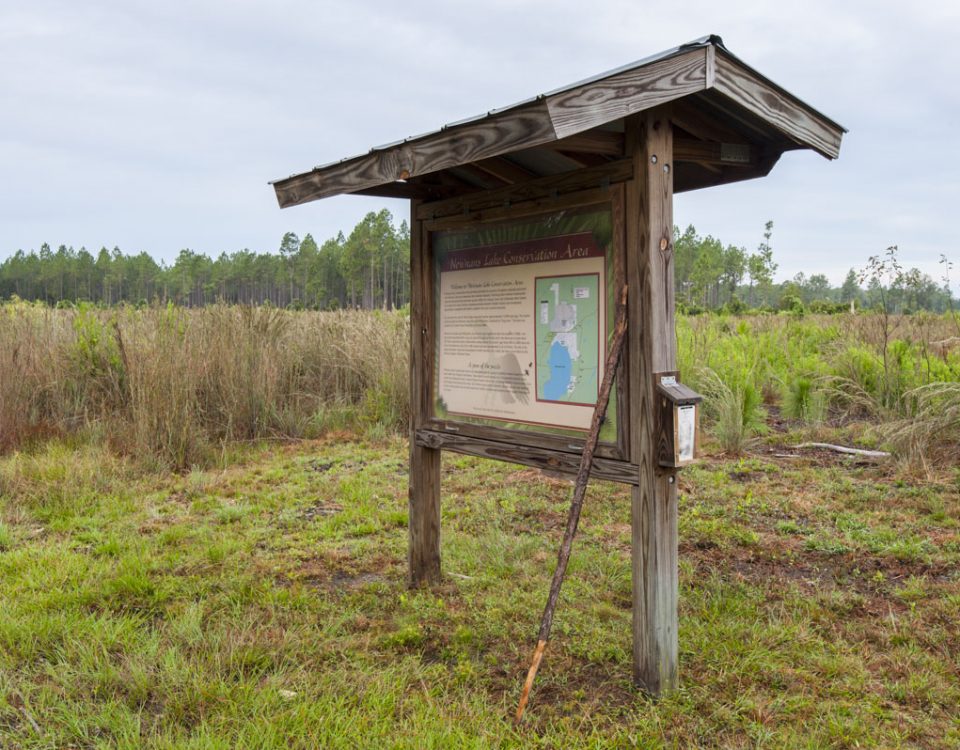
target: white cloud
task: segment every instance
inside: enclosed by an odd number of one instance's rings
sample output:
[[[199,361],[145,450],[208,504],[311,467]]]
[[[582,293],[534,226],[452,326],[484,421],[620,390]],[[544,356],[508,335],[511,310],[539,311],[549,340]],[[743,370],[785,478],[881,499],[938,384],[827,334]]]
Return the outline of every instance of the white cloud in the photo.
[[[809,0],[803,3],[687,2],[681,6],[631,0],[598,0],[588,6],[572,0],[512,0],[427,2],[195,0],[189,4],[115,0],[36,0],[28,7],[0,9],[0,34],[5,70],[0,80],[0,107],[5,114],[0,140],[0,256],[44,242],[143,249],[170,260],[184,245],[203,251],[274,248],[287,228],[324,238],[350,226],[383,201],[346,197],[281,212],[265,182],[524,98],[712,32],[721,34],[734,54],[851,129],[838,162],[831,164],[812,154],[787,154],[767,179],[677,198],[676,218],[730,243],[755,247],[767,218],[775,220],[775,248],[784,275],[830,269],[832,278],[890,244],[899,243],[907,265],[935,264],[939,252],[950,252],[944,221],[959,200],[960,151],[949,146],[960,107],[955,75],[960,55],[954,39],[960,4]],[[404,204],[387,202],[399,214]]]

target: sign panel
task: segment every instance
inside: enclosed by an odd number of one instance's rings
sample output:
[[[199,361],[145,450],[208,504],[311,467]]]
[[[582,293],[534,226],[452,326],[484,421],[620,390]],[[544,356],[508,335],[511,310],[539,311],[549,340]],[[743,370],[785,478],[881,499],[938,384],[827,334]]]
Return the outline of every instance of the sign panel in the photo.
[[[567,218],[562,228],[581,230],[510,241],[476,242],[457,249],[437,252],[438,297],[436,398],[439,416],[508,423],[513,426],[581,431],[588,429],[596,403],[605,358],[609,313],[608,245],[602,232],[586,229],[610,211]],[[489,239],[532,234],[529,226],[514,226],[512,231],[489,234]],[[474,240],[487,239],[475,233]]]
[[[690,462],[694,460],[696,433],[696,406],[692,404],[677,406],[677,424],[676,428],[677,440],[677,445],[676,449],[678,462]]]

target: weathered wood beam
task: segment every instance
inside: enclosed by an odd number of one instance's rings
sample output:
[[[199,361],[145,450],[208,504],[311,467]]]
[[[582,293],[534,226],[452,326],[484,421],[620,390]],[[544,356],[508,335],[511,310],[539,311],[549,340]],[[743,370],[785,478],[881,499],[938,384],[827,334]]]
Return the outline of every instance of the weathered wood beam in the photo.
[[[548,97],[545,101],[553,123],[557,138],[561,139],[660,105],[706,88],[706,49],[700,48],[678,55],[626,70],[599,80],[595,80]]]
[[[675,138],[674,143],[674,161],[691,161],[713,165],[734,166],[739,165],[748,166],[755,165],[758,160],[756,147],[741,142],[727,143],[710,142],[692,139],[683,139]]]
[[[367,154],[275,182],[274,187],[280,207],[287,207],[338,194],[356,192],[379,184],[401,180],[549,143],[586,131],[633,113],[705,88],[705,49],[699,48],[584,84],[509,110],[458,125],[449,126],[437,132],[393,146],[374,150]]]
[[[488,171],[481,168],[478,165],[472,164],[464,164],[447,171],[447,173],[456,172],[465,175],[470,179],[479,183],[485,189],[496,189],[513,183],[510,181],[494,175]]]
[[[691,135],[704,141],[729,142],[736,142],[742,140],[742,134],[735,129],[711,116],[705,111],[703,105],[704,101],[702,96],[694,96],[675,102],[671,111],[671,116],[674,123]]]
[[[632,177],[631,161],[623,159],[600,167],[576,170],[560,175],[543,177],[521,184],[469,196],[421,204],[417,210],[419,218],[433,219],[459,215],[494,207],[558,196],[600,186],[623,182]]]
[[[574,476],[577,472],[581,457],[575,453],[567,453],[539,447],[523,445],[425,429],[416,431],[416,442],[421,446],[469,455],[521,464],[547,471],[552,471]],[[635,485],[638,477],[636,465],[619,460],[595,457],[590,475],[595,478]]]
[[[285,207],[344,193],[351,193],[379,184],[412,177],[554,141],[556,136],[546,104],[541,101],[499,115],[456,126],[389,148],[374,150],[368,154],[276,182],[274,187],[280,207]]]
[[[719,48],[716,52],[716,78],[713,88],[745,109],[753,113],[795,141],[809,145],[824,156],[832,159],[838,157],[843,128],[821,116],[769,82],[757,76]]]
[[[445,419],[433,418],[423,428],[432,433],[462,437],[500,443],[518,443],[518,432],[514,429]],[[582,435],[574,437],[535,431],[523,433],[523,446],[554,452],[567,453],[578,456],[582,453],[584,442]],[[626,460],[624,455],[617,445],[602,443],[597,448],[597,456],[621,462]],[[424,224],[429,232],[430,221]]]
[[[595,154],[619,157],[624,157],[624,134],[619,132],[599,130],[592,130],[561,139],[549,145],[548,148],[558,151]]]
[[[398,181],[356,191],[356,195],[417,200],[439,200],[463,195],[471,191],[466,188],[455,188],[451,186],[426,184],[422,183]]]
[[[476,162],[475,166],[502,180],[507,183],[522,183],[540,176],[505,158],[495,157]]]
[[[581,168],[588,167],[596,167],[609,163],[607,158],[598,154],[567,151],[557,151],[558,154],[573,162]]]
[[[430,418],[432,410],[434,362],[434,341],[433,336],[434,296],[432,254],[422,221],[417,218],[418,202],[414,201],[411,205],[411,325],[410,390],[411,403],[409,496],[408,500],[409,580],[412,586],[439,582],[441,574],[440,551],[440,500],[441,450],[417,444],[416,432]]]
[[[629,379],[631,432],[628,458],[639,467],[637,486],[632,489],[633,662],[635,683],[654,696],[678,687],[678,561],[677,489],[675,472],[659,467],[657,439],[655,373],[676,370],[676,341],[674,311],[673,228],[672,202],[674,165],[672,129],[668,112],[662,107],[627,120],[627,148],[634,165],[634,179],[627,183],[627,275],[630,286],[629,357],[626,367]]]

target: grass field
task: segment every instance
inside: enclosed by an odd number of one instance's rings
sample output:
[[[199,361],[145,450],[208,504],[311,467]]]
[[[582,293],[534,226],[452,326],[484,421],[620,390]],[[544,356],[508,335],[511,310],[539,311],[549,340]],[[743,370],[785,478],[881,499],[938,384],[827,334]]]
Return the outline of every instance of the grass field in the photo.
[[[738,459],[720,456],[714,443],[703,462],[680,475],[680,611],[681,689],[655,703],[630,686],[629,496],[621,486],[592,484],[550,643],[523,726],[510,722],[534,642],[572,486],[518,467],[447,455],[443,465],[443,585],[413,592],[406,587],[406,441],[337,433],[319,441],[232,447],[219,469],[158,474],[95,443],[50,443],[0,459],[0,743],[2,748],[199,748],[708,747],[825,748],[960,747],[960,474],[948,467],[922,480],[896,466],[789,448],[808,428],[772,432]]]
[[[686,381],[705,393],[705,459],[680,474],[680,690],[654,703],[630,684],[629,496],[623,487],[591,485],[546,659],[521,728],[510,722],[529,661],[570,498],[571,483],[516,466],[444,456],[443,585],[413,592],[406,586],[407,448],[397,435],[406,423],[408,318],[402,313],[304,313],[237,307],[54,310],[15,301],[0,308],[0,748],[334,748],[571,747],[960,748],[960,318],[954,315],[702,316],[678,320],[679,365]],[[891,459],[874,463],[790,446],[809,439],[892,449]]]

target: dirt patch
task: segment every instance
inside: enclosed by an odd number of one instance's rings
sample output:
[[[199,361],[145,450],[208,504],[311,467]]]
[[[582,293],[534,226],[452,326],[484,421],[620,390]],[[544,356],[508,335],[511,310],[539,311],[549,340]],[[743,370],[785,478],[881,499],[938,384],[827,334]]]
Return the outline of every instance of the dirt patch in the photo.
[[[278,586],[286,587],[296,585],[306,586],[330,592],[347,591],[361,588],[367,585],[379,583],[399,584],[406,572],[400,570],[401,562],[386,555],[379,555],[360,561],[353,557],[349,551],[342,549],[328,549],[315,556],[301,559],[295,568],[282,572],[272,571],[272,575]]]
[[[540,469],[523,469],[510,473],[505,479],[510,482],[522,482],[538,484],[544,484],[556,488],[569,489],[573,484],[575,477],[557,472],[538,470]]]
[[[629,663],[607,661],[595,662],[572,656],[565,651],[561,640],[553,640],[548,646],[535,683],[524,720],[523,731],[538,733],[545,730],[556,719],[581,720],[589,725],[601,714],[605,720],[612,720],[646,699],[631,683],[631,668]],[[530,654],[524,649],[514,654],[498,653],[497,666],[490,670],[490,694],[493,699],[509,706],[511,715],[517,701],[529,667]]]
[[[343,571],[335,571],[328,584],[332,588],[338,589],[351,588],[357,588],[368,584],[383,582],[387,580],[385,576],[379,573],[367,572],[354,573]]]
[[[948,585],[953,582],[954,571],[951,566],[929,564],[920,562],[910,563],[856,553],[833,555],[806,551],[797,544],[781,546],[782,557],[770,557],[743,549],[704,548],[693,545],[682,545],[680,551],[681,558],[693,561],[695,580],[718,573],[731,579],[740,580],[767,591],[771,596],[780,597],[786,588],[798,586],[812,594],[822,594],[837,591],[846,594],[854,593],[862,598],[862,604],[852,607],[853,612],[871,616],[909,609],[909,604],[893,594],[910,577],[924,578],[928,585]]]
[[[532,509],[519,509],[515,523],[510,524],[511,530],[517,533],[534,534],[542,534],[564,529],[567,522],[567,515],[549,508],[542,508]]]

